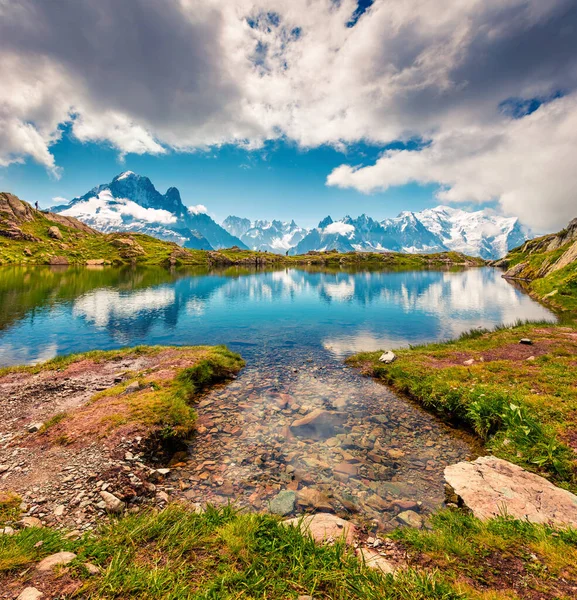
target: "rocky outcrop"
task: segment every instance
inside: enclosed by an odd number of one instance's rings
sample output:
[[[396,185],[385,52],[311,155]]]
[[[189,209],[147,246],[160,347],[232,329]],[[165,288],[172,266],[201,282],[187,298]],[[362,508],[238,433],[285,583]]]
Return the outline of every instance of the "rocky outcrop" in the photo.
[[[54,238],[52,239],[62,240],[63,238],[62,234],[60,230],[57,226],[53,226],[49,227],[48,232],[49,237]]]
[[[503,515],[507,515],[517,519],[538,523],[559,526],[569,525],[573,527],[577,527],[577,496],[554,485],[549,481],[518,466],[493,456],[483,456],[472,462],[462,462],[446,467],[444,472],[447,485],[447,499],[467,508],[478,518],[484,520]]]

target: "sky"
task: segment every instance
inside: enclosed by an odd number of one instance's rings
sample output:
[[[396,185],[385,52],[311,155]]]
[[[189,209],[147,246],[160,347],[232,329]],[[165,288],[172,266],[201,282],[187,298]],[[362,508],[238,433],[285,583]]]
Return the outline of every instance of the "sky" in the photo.
[[[325,216],[368,214],[378,219],[446,203],[470,209],[486,207],[519,219],[536,231],[554,231],[577,215],[577,6],[576,0],[282,0],[53,0],[0,0],[0,78],[4,92],[0,98],[0,188],[47,207],[74,198],[128,169],[149,177],[161,192],[176,185],[187,205],[204,204],[219,221],[231,214],[255,218],[294,219],[304,226],[312,226]]]

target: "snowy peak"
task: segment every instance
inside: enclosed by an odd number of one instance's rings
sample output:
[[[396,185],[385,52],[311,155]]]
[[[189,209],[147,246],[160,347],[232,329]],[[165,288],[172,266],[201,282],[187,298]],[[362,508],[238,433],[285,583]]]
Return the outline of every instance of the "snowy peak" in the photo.
[[[524,242],[530,236],[530,232],[522,227],[517,219],[499,216],[487,210],[469,212],[456,208],[444,206],[440,206],[420,212],[403,211],[396,217],[378,222],[364,214],[356,218],[347,216],[338,221],[334,221],[328,217],[319,223],[318,227],[310,232],[290,253],[296,254],[305,253],[312,250],[318,251],[335,249],[341,251],[389,251],[415,253],[438,252],[452,250],[487,259],[494,259],[505,255],[507,251]]]
[[[283,222],[279,220],[268,221],[266,220],[257,220],[253,222],[247,219],[234,216],[229,216],[224,221],[222,225],[228,232],[239,237],[251,249],[271,252],[276,253],[284,253],[299,243],[308,232],[296,224],[294,220],[287,222]]]
[[[176,187],[170,187],[164,195],[159,192],[148,177],[142,176],[130,171],[126,171],[113,178],[111,182],[97,186],[82,196],[75,198],[66,205],[54,207],[53,212],[75,217],[94,228],[103,232],[130,231],[144,233],[168,241],[172,241],[189,248],[212,250],[237,245],[245,247],[240,240],[231,235],[218,225],[207,215],[200,212],[196,206],[192,212],[183,204],[179,191]]]

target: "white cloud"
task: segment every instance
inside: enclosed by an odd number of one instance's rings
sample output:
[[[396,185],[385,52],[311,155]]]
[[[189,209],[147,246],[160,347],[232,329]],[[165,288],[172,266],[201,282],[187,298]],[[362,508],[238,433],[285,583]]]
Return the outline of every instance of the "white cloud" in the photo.
[[[326,178],[329,185],[369,192],[411,182],[428,183],[438,182],[444,186],[437,194],[440,200],[452,202],[469,201],[486,202],[497,198],[505,212],[520,216],[522,221],[536,228],[560,228],[577,214],[577,167],[575,152],[577,145],[577,94],[549,102],[532,114],[521,119],[507,120],[483,128],[474,126],[441,132],[434,136],[430,145],[421,151],[388,151],[371,166],[358,168],[342,164]]]
[[[573,99],[577,84],[577,6],[573,0],[449,0],[442,2],[377,0],[353,27],[346,26],[357,7],[356,0],[167,0],[161,3],[142,0],[62,0],[65,5],[40,0],[0,1],[0,80],[7,93],[0,98],[0,166],[32,158],[57,176],[58,170],[50,147],[61,137],[61,124],[68,123],[78,140],[108,143],[120,153],[161,154],[233,143],[248,149],[260,147],[266,139],[287,138],[306,148],[327,144],[343,150],[358,140],[383,145],[395,140],[420,139],[431,144],[422,153],[386,155],[374,171],[344,166],[331,175],[330,183],[377,190],[407,179],[438,181],[447,187],[444,200],[498,196],[504,209],[521,216],[538,206],[560,207],[559,219],[569,213],[567,191],[574,179],[567,180],[567,145],[575,143],[561,122],[573,123],[575,108]],[[498,105],[509,98],[550,97],[561,89],[566,93],[566,103],[556,100],[536,111],[534,119],[505,117]],[[518,150],[536,164],[525,186],[519,185],[518,163],[507,155]],[[546,137],[536,121],[542,112],[557,125]],[[379,171],[391,157],[400,171],[379,179]],[[473,177],[466,179],[449,166],[454,157]],[[428,173],[417,179],[418,160],[422,160]],[[557,119],[545,109],[562,111]]]
[[[202,214],[207,214],[208,210],[206,206],[202,204],[198,204],[196,205],[187,207],[188,211],[193,215]]]
[[[324,228],[323,233],[328,234],[335,234],[346,235],[352,233],[355,229],[354,225],[349,224],[341,222],[333,222]]]
[[[62,205],[63,204],[68,204],[69,200],[63,197],[57,196],[55,198],[54,196],[51,200],[53,203]]]

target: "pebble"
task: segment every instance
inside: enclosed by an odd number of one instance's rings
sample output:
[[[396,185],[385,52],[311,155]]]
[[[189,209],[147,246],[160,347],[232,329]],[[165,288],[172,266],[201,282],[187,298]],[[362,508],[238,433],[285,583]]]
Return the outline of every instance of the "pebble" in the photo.
[[[35,587],[27,587],[19,594],[16,600],[38,600],[44,597],[44,594]]]

